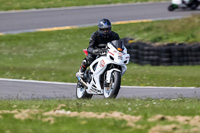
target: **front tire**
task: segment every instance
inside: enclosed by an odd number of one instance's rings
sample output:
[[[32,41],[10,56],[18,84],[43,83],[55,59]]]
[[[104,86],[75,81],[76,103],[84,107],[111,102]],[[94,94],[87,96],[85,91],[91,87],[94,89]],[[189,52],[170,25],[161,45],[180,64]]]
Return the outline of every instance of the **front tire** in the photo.
[[[111,76],[111,80],[108,87],[104,87],[104,97],[107,98],[116,98],[120,89],[121,81],[121,73],[117,71],[113,71],[115,72],[112,72]]]
[[[177,7],[178,9],[178,6],[173,4],[172,4],[168,6],[168,11],[174,11]]]
[[[92,94],[88,94],[86,91],[86,88],[78,81],[76,88],[76,98],[79,99],[91,99],[93,95]]]

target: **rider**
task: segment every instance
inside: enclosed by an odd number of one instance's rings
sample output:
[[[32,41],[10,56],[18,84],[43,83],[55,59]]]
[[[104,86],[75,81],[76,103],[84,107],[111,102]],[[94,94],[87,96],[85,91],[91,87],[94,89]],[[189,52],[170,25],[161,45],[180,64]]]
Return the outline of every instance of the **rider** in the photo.
[[[106,44],[114,40],[118,40],[120,39],[118,34],[111,30],[111,22],[107,19],[103,18],[105,19],[101,19],[98,23],[98,31],[94,32],[91,36],[89,43],[89,45],[87,49],[88,53],[88,56],[85,58],[84,58],[80,67],[78,75],[81,77],[83,77],[84,73],[85,72],[87,67],[95,60],[97,55],[101,54],[104,50],[102,49],[102,45],[100,44]],[[105,46],[104,47],[105,49]]]

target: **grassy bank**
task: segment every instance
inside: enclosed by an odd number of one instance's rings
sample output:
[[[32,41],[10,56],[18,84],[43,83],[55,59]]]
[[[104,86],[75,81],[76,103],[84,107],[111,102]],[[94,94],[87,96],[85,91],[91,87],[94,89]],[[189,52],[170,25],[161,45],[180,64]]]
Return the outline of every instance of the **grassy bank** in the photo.
[[[26,33],[11,35],[6,35],[0,36],[0,77],[3,78],[28,79],[49,81],[72,82],[76,82],[75,74],[79,68],[82,60],[85,56],[81,50],[88,47],[89,39],[92,33],[97,30],[96,26],[93,27],[88,27],[58,31]],[[132,37],[138,40],[154,42],[200,42],[200,16],[193,16],[193,17],[184,19],[176,20],[159,21],[133,24],[129,24],[113,25],[113,30],[119,33],[120,37]],[[172,66],[168,67],[158,66],[140,66],[129,63],[127,72],[126,72],[122,79],[122,85],[152,86],[195,86],[199,88],[200,84],[197,80],[200,79],[200,66]]]
[[[167,1],[165,0],[89,0],[91,1],[85,0],[34,0],[30,1],[26,0],[1,0],[0,3],[0,10],[15,10],[32,9],[49,8],[65,7],[78,6],[92,5],[107,4],[125,3],[143,2],[150,2]]]
[[[143,133],[168,132],[172,133],[179,132],[183,133],[187,132],[198,133],[200,130],[199,124],[200,117],[198,114],[200,113],[199,100],[195,99],[183,99],[182,98],[169,100],[165,99],[158,100],[148,99],[144,100],[140,99],[135,99],[97,100],[99,99],[93,100],[32,100],[24,101],[0,100],[0,132],[5,133],[5,132],[26,133],[53,133],[57,132],[62,133],[66,132],[77,133],[83,132],[92,133],[100,133],[104,132],[109,133],[133,133]]]
[[[120,25],[116,27],[121,36],[128,36],[136,38],[136,40],[147,41],[157,43],[179,42],[187,43],[200,42],[200,14],[197,14],[190,17],[185,18],[181,19],[171,20],[162,21],[158,21],[143,23],[130,24],[124,25]]]

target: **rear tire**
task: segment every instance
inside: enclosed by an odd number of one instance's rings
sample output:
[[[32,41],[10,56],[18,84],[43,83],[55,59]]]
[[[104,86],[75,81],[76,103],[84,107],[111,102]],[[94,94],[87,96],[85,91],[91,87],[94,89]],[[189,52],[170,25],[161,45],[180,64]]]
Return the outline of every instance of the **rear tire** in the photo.
[[[113,71],[115,72],[112,72],[111,76],[111,80],[109,86],[110,87],[104,87],[104,97],[107,98],[116,98],[120,89],[121,81],[121,73],[117,71]]]
[[[78,81],[76,88],[76,98],[79,99],[91,99],[93,95],[92,94],[88,94],[85,87]]]
[[[193,10],[197,9],[198,5],[199,7],[199,2],[197,2],[189,6],[191,10]]]

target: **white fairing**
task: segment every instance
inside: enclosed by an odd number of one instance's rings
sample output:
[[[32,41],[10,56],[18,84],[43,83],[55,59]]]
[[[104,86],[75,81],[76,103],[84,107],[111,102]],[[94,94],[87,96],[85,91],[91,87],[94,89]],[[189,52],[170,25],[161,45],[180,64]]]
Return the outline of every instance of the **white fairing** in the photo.
[[[192,0],[172,0],[172,4],[179,5],[183,4],[183,2],[187,4]],[[200,1],[200,0],[197,0],[199,1]]]
[[[188,4],[191,0],[183,0],[184,2]]]
[[[178,5],[182,4],[182,0],[172,0],[172,4],[174,4]]]
[[[107,54],[98,58],[90,65],[90,69],[93,74],[92,75],[92,79],[90,83],[87,83],[88,89],[86,89],[87,93],[92,94],[103,94],[103,88],[101,88],[100,81],[101,76],[104,72],[105,70],[107,71],[106,80],[108,83],[110,80],[112,70],[113,71],[117,71],[121,72],[121,76],[125,73],[127,69],[126,64],[130,63],[129,62],[130,56],[131,55],[127,54],[127,50],[123,44],[123,50],[122,52],[118,51],[116,47],[115,47],[113,43],[108,43],[107,45],[109,49]],[[108,65],[112,65],[113,64],[120,66],[121,66],[121,70],[120,70],[117,68],[113,68],[108,70],[106,69]]]

